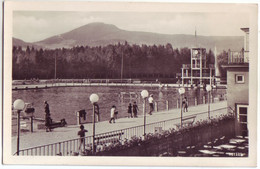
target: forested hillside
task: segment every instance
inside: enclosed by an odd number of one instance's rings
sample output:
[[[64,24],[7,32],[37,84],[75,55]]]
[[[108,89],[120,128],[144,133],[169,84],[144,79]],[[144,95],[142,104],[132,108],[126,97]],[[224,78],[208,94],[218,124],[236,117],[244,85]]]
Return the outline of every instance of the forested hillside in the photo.
[[[123,78],[175,78],[176,73],[180,73],[182,64],[190,64],[190,49],[186,48],[173,48],[171,44],[163,45],[154,45],[150,46],[146,45],[131,45],[126,42],[122,44],[92,47],[86,46],[80,46],[71,48],[51,49],[36,49],[32,47],[28,47],[24,51],[21,47],[13,46],[13,79],[29,79],[33,78],[46,79],[52,79],[55,75],[55,57],[56,59],[56,77],[64,79],[67,78],[79,78],[83,79],[92,78],[121,78],[121,67],[123,64]],[[207,63],[210,64],[214,63],[214,56],[210,49],[207,54],[209,59]]]

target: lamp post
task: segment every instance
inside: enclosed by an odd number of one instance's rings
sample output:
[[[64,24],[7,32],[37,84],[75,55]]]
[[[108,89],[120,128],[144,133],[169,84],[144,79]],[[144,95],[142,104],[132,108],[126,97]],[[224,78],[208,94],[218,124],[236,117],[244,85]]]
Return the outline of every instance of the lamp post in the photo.
[[[144,137],[146,135],[145,131],[146,123],[146,98],[147,98],[149,94],[147,90],[142,90],[141,95],[144,100],[143,107],[144,121]]]
[[[57,77],[56,78],[56,73],[57,69],[56,71],[57,67],[57,62],[56,58],[57,56],[57,52],[55,55],[55,72],[54,76],[55,82]]]
[[[93,146],[92,144],[93,148],[92,146],[93,153],[95,153],[95,107],[94,103],[98,102],[99,98],[100,97],[96,94],[91,94],[90,96],[90,100],[93,106]]]
[[[15,100],[13,104],[14,110],[17,110],[17,154],[19,157],[19,145],[20,137],[19,139],[20,135],[20,113],[24,108],[25,104],[23,100],[19,99]]]
[[[210,93],[212,89],[211,85],[207,85],[206,88],[207,93],[208,91],[208,117],[210,120]]]
[[[121,84],[122,86],[123,73],[123,54],[122,52],[121,65]]]
[[[178,92],[179,92],[181,99],[180,108],[181,106],[181,128],[183,126],[182,123],[183,116],[183,112],[182,107],[183,109],[182,100],[182,96],[185,92],[185,88],[179,88]]]

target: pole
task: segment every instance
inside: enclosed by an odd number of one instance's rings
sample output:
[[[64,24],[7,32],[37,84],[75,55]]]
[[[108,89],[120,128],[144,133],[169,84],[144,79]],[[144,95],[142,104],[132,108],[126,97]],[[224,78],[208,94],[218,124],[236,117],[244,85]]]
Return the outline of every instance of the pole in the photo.
[[[208,93],[208,117],[210,120],[210,90]]]
[[[80,125],[80,116],[78,110],[76,113],[77,125]]]
[[[181,128],[183,125],[182,123],[183,119],[182,121],[183,117],[183,113],[182,106],[183,108],[182,101],[182,94],[181,97],[181,101],[180,105],[181,109]]]
[[[146,126],[146,106],[145,108],[146,104],[146,99],[144,98],[143,112],[144,114],[144,137],[146,134],[145,130]]]
[[[33,132],[33,117],[31,117],[31,132]]]
[[[210,67],[210,86],[212,86],[212,69]]]
[[[158,112],[158,104],[159,103],[155,102],[155,112]]]
[[[123,72],[123,55],[122,53],[121,66],[121,86],[122,84]]]
[[[95,153],[95,107],[93,103],[93,145],[92,150],[93,148],[93,153]]]
[[[56,79],[56,61],[57,53],[55,56],[55,72],[54,79]]]
[[[17,154],[19,157],[19,149],[20,135],[20,111],[22,110],[18,110],[17,115]]]

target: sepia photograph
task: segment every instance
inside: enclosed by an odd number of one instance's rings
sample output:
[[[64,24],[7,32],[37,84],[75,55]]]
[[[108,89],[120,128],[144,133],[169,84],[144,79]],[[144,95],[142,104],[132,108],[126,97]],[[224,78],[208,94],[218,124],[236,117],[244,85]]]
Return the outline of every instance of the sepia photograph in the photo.
[[[39,164],[96,165],[185,166],[256,166],[257,144],[257,65],[258,59],[257,46],[258,4],[190,3],[146,2],[31,2],[5,1],[4,10],[3,103],[3,164]]]

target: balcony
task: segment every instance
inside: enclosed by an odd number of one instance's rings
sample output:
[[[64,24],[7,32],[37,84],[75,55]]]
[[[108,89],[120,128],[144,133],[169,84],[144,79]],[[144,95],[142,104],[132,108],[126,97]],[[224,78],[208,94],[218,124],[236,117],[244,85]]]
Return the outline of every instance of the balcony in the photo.
[[[243,51],[243,50],[239,52],[234,51],[230,51],[228,54],[228,64],[238,64],[249,63],[249,51]]]

